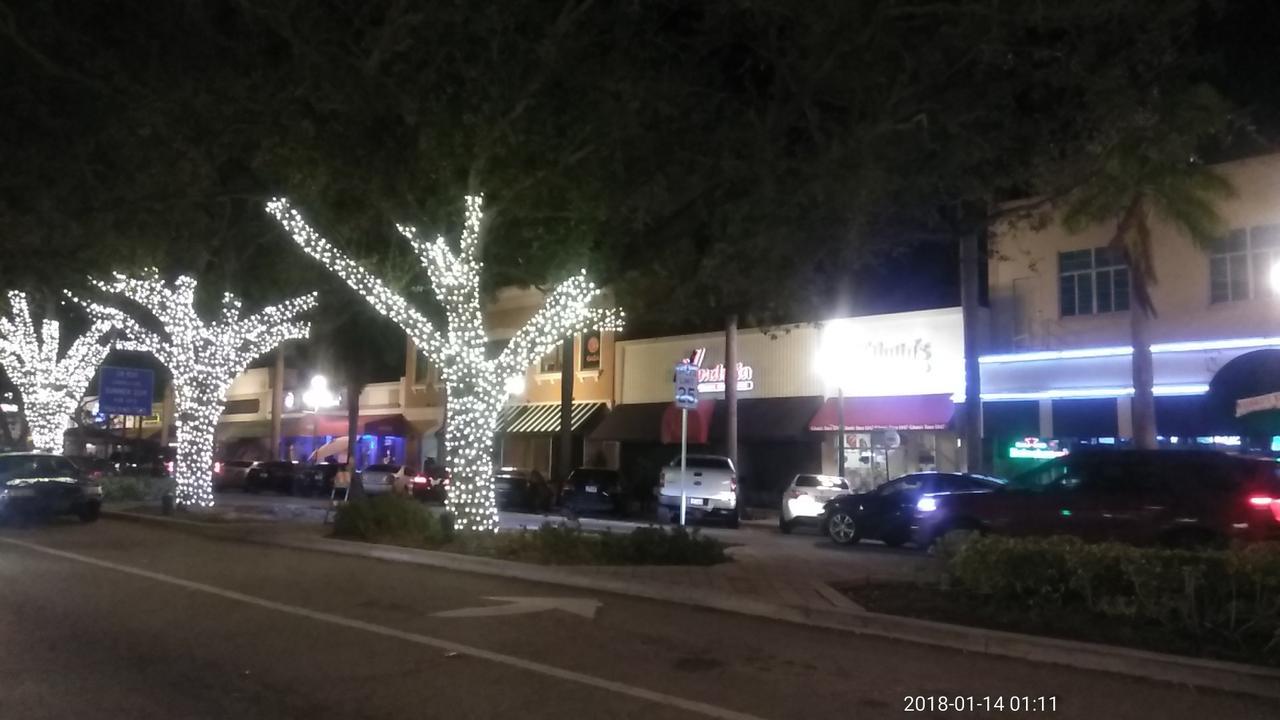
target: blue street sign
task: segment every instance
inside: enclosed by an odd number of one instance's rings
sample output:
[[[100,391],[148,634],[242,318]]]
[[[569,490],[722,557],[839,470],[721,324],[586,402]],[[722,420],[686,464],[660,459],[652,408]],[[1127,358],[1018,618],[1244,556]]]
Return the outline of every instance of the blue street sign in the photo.
[[[98,412],[102,414],[114,415],[152,416],[153,412],[153,371],[144,369],[104,366],[101,370],[99,385]]]
[[[675,404],[681,409],[693,409],[697,407],[699,398],[698,383],[698,367],[685,361],[676,365],[675,372]]]

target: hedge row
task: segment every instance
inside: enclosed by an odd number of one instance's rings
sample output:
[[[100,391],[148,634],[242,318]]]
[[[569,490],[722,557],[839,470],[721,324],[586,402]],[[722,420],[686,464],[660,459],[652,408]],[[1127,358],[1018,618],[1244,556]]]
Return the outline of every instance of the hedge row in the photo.
[[[340,538],[433,549],[544,564],[627,565],[710,565],[726,561],[725,544],[683,529],[639,528],[629,533],[585,533],[577,529],[547,524],[538,529],[511,533],[487,533],[455,532],[447,515],[438,516],[420,503],[404,496],[381,495],[348,503],[339,508],[335,518],[334,535]]]
[[[1083,608],[1101,615],[1162,626],[1169,631],[1205,642],[1235,646],[1248,653],[1280,663],[1280,543],[1255,544],[1222,551],[1188,551],[1137,547],[1115,543],[1089,544],[1067,537],[1020,539],[992,536],[970,538],[952,547],[942,548],[949,581],[961,588],[1003,602],[1036,609]]]

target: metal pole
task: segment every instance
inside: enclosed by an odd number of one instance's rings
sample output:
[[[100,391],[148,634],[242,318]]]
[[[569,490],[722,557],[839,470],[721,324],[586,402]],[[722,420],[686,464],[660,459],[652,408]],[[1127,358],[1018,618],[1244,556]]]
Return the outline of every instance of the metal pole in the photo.
[[[837,387],[838,399],[838,419],[839,427],[837,439],[837,455],[838,475],[843,480],[845,479],[846,465],[846,455],[845,448],[846,444],[845,427],[844,396],[842,387]]]
[[[688,414],[688,410],[682,407],[681,415],[681,486],[680,526],[684,527],[686,523],[686,493],[688,484],[686,470]]]

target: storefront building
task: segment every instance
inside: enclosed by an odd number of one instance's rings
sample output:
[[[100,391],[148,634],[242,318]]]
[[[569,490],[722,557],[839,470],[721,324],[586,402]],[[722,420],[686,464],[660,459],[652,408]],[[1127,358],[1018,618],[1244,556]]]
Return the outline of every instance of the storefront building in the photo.
[[[991,321],[988,348],[981,358],[984,434],[996,468],[1007,471],[1079,443],[1124,444],[1133,436],[1130,319],[1131,294],[1128,267],[1106,247],[1112,227],[1098,227],[1073,235],[1054,222],[1039,231],[1011,223],[993,229],[989,266]],[[1222,242],[1206,251],[1194,246],[1186,237],[1153,217],[1152,233],[1158,282],[1151,290],[1158,315],[1151,322],[1157,431],[1164,446],[1197,446],[1270,453],[1280,429],[1274,421],[1275,410],[1240,402],[1280,391],[1280,299],[1270,279],[1280,253],[1280,154],[1223,164],[1216,169],[1234,184],[1238,196],[1218,204],[1230,230]]]
[[[840,409],[837,391],[817,369],[823,329],[815,325],[795,325],[767,331],[743,330],[739,333],[737,368],[724,366],[724,334],[714,333],[619,342],[616,351],[615,408],[590,436],[634,483],[652,486],[661,467],[679,454],[680,416],[672,402],[674,365],[686,358],[699,366],[701,404],[689,414],[689,443],[693,452],[725,452],[725,384],[737,382],[739,476],[749,504],[771,505],[795,473],[836,473]],[[962,325],[959,309],[948,309],[844,319],[842,329],[855,339],[841,359],[857,370],[845,384],[844,402],[846,474],[852,485],[872,487],[893,476],[920,469],[954,469],[960,460],[953,425],[953,395],[963,386]]]
[[[509,380],[510,397],[499,419],[495,448],[498,466],[517,468],[550,477],[559,464],[563,357],[562,347],[557,346],[527,370],[523,376]],[[614,377],[614,332],[591,331],[574,337],[572,357],[572,401],[570,427],[573,438],[567,469],[583,466],[605,467],[610,463],[599,443],[590,441],[589,435],[607,414],[613,399]],[[487,336],[493,353],[500,352],[503,347],[542,305],[543,297],[537,290],[508,288],[500,291],[485,312]]]

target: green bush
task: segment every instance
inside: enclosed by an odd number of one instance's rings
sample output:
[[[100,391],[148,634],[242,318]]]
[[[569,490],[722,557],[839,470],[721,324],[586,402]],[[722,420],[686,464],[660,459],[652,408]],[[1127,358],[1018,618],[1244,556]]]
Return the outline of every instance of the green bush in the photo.
[[[159,500],[171,482],[168,478],[145,476],[113,476],[101,478],[99,482],[103,489],[103,502],[138,502]]]
[[[381,543],[422,547],[437,547],[449,541],[450,535],[444,523],[423,505],[409,497],[396,494],[388,494],[355,500],[340,506],[335,515],[334,524],[334,536],[341,538]]]
[[[625,534],[606,533],[594,534],[568,527],[548,523],[535,530],[502,533],[484,532],[454,532],[449,515],[436,516],[420,503],[402,496],[387,495],[351,502],[340,507],[334,520],[334,537],[417,547],[533,563],[561,565],[709,565],[728,561],[724,543],[684,529],[640,528]]]
[[[1037,611],[1081,608],[1098,615],[1156,626],[1199,643],[1240,648],[1243,654],[1280,662],[1280,543],[1259,544],[1224,550],[1189,551],[1137,547],[1114,543],[1088,544],[1066,537],[1020,539],[993,536],[973,538],[957,549],[945,560],[950,584],[1001,603]]]

